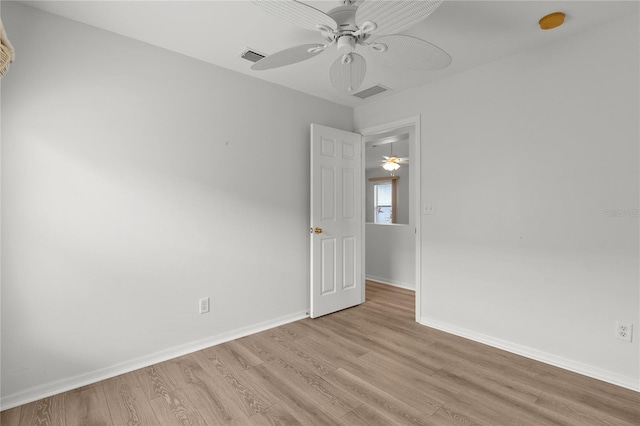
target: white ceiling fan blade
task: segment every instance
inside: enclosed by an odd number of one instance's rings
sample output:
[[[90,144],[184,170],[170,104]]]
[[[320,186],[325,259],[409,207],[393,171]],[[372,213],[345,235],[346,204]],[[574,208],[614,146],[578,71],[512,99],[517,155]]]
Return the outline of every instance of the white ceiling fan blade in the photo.
[[[367,21],[375,23],[378,27],[374,30],[368,32],[378,35],[397,33],[416,24],[424,19],[432,13],[444,0],[368,0],[363,2],[356,11],[355,20],[356,24],[360,27]]]
[[[389,161],[390,161],[402,163],[408,163],[409,159],[408,157],[387,156],[386,156],[383,155],[382,158],[384,159],[379,161],[383,163]]]
[[[408,69],[420,71],[425,70],[440,70],[446,68],[452,61],[451,56],[446,52],[440,48],[430,43],[418,38],[402,35],[389,35],[380,37],[375,40],[370,44],[372,55],[375,59],[391,67],[404,69]],[[383,45],[387,48],[378,48]]]
[[[311,58],[323,52],[325,49],[319,49],[325,46],[321,44],[305,44],[286,49],[275,53],[260,60],[250,67],[253,70],[267,70],[297,63]]]
[[[329,71],[330,81],[334,88],[340,92],[347,94],[351,94],[352,92],[356,91],[364,79],[366,72],[366,62],[363,57],[355,53],[351,53],[340,57],[332,64]],[[347,56],[351,58],[350,60],[344,60]]]
[[[330,17],[321,11],[305,4],[294,0],[253,0],[254,3],[268,13],[275,15],[288,22],[310,30],[317,31],[319,25],[329,27],[333,30],[337,29],[337,24],[334,19]]]

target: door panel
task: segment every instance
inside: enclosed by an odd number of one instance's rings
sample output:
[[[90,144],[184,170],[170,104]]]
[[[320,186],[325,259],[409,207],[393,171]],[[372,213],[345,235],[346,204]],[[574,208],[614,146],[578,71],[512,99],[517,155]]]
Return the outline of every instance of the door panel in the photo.
[[[355,215],[355,207],[356,200],[354,199],[356,187],[355,188],[356,181],[355,170],[351,169],[343,169],[342,174],[342,190],[343,200],[342,204],[343,208],[342,217],[345,220],[356,220]]]
[[[362,208],[362,144],[360,135],[319,125],[311,124],[311,268],[311,304],[310,314],[313,318],[363,303],[363,288],[364,282],[362,262],[363,215]],[[321,232],[315,232],[320,227]]]
[[[336,289],[336,266],[335,239],[329,238],[325,238],[321,240],[321,269],[322,267],[321,276],[321,295],[327,295],[325,294],[335,293]]]
[[[348,289],[355,288],[357,281],[355,264],[356,260],[356,250],[357,246],[355,237],[343,237],[343,289]]]
[[[323,167],[321,169],[321,221],[336,221],[335,202],[335,167]]]

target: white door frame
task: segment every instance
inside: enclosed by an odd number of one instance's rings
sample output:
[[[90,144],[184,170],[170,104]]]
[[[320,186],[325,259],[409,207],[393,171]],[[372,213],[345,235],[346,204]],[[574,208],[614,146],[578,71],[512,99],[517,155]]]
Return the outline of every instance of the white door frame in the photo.
[[[421,157],[420,150],[421,141],[420,130],[420,125],[421,119],[420,115],[417,115],[398,120],[357,130],[363,136],[362,141],[363,147],[362,164],[362,172],[363,186],[365,179],[365,166],[364,168],[365,156],[364,137],[375,134],[389,132],[401,127],[414,126],[413,155],[410,156],[412,178],[414,183],[412,196],[413,202],[413,212],[415,232],[415,320],[419,323],[421,316],[421,207],[421,194],[420,161]],[[363,218],[363,242],[362,249],[363,275],[365,272],[364,268],[365,256],[365,247],[366,243],[365,239],[364,222]],[[364,215],[366,204],[363,190],[362,210]],[[363,301],[365,287],[363,285]]]

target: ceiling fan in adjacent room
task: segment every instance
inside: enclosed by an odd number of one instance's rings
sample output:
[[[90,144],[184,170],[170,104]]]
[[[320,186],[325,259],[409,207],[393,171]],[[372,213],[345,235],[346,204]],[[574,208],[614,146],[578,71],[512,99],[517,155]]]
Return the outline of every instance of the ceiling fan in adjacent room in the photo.
[[[443,0],[367,0],[361,1],[341,0],[342,5],[325,13],[306,4],[295,0],[252,0],[255,4],[264,10],[284,20],[310,30],[318,31],[327,43],[305,44],[292,47],[267,56],[254,64],[250,69],[257,70],[267,70],[297,63],[311,58],[336,45],[339,55],[329,69],[330,82],[337,91],[348,95],[357,90],[364,79],[367,65],[364,57],[355,52],[358,45],[369,49],[373,58],[382,64],[399,70],[408,69],[419,71],[445,69],[451,62],[450,55],[438,47],[422,39],[396,33],[411,27],[426,18],[441,4]]]
[[[409,159],[405,157],[398,157],[391,155],[393,156],[383,156],[384,160],[380,161],[382,168],[388,171],[393,172],[399,169],[402,164],[408,164]]]

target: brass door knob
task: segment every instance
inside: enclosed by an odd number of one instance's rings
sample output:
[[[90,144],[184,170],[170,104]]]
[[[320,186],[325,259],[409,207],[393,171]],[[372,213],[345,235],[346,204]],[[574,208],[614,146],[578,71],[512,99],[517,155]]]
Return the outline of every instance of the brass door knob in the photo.
[[[323,229],[319,227],[317,227],[314,229],[314,233],[319,234],[323,232]]]

